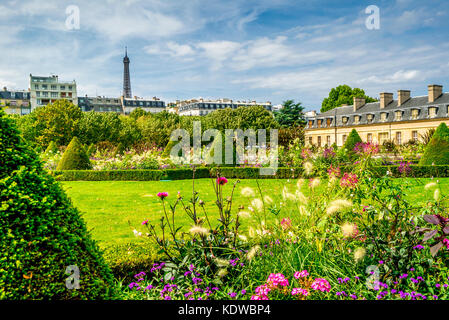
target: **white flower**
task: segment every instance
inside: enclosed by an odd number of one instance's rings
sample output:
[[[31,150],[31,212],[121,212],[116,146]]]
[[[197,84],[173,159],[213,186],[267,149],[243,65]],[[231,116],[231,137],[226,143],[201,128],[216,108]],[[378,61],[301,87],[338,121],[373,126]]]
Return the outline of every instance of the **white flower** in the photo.
[[[242,187],[241,194],[245,197],[254,197],[255,195],[255,193],[253,189],[249,187],[244,187],[243,189]]]
[[[356,262],[357,262],[361,261],[364,257],[366,253],[366,250],[364,248],[360,247],[358,247],[354,252],[354,258]]]
[[[134,229],[133,232],[136,237],[138,237],[142,236],[142,233],[137,231],[138,230]]]

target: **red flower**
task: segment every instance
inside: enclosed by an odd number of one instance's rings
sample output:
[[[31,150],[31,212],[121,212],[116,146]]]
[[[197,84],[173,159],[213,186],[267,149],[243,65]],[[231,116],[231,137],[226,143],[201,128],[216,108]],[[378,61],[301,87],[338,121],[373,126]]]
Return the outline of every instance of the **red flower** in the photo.
[[[168,193],[166,192],[160,192],[156,195],[162,200],[167,197],[168,197]]]
[[[223,177],[218,177],[216,181],[217,181],[217,184],[221,185],[225,185],[227,182],[228,184],[228,182],[227,178]]]

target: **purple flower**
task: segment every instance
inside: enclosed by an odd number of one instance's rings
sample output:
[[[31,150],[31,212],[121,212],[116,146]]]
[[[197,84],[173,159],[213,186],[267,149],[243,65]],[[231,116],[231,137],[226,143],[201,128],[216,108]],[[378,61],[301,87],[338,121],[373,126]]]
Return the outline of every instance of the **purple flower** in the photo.
[[[227,294],[232,298],[235,298],[237,294],[235,292],[231,292]]]

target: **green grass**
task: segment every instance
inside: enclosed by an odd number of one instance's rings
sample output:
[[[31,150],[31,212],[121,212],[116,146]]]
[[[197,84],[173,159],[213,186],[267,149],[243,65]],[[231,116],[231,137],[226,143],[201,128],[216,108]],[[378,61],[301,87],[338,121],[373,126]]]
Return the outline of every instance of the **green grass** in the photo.
[[[192,180],[179,180],[177,181],[112,181],[90,182],[86,181],[60,182],[71,198],[75,206],[81,210],[89,228],[101,247],[109,245],[131,242],[137,240],[132,231],[134,228],[144,231],[140,223],[148,218],[152,224],[157,224],[163,213],[161,204],[156,193],[164,191],[169,193],[168,202],[173,203],[179,190],[187,203],[192,196]],[[218,217],[218,211],[215,202],[215,196],[211,179],[197,179],[195,183],[195,188],[199,193],[200,199],[205,201],[205,206],[212,224]],[[258,180],[263,194],[271,197],[277,202],[281,201],[281,191],[286,184],[292,188],[297,181],[271,179]],[[423,186],[431,179],[406,179],[412,186],[409,193],[409,199],[415,202],[422,202],[432,197],[432,192],[424,190]],[[236,189],[232,212],[236,213],[241,205],[248,207],[248,200],[240,195],[240,190],[248,185],[257,191],[256,180],[241,180]],[[179,206],[175,219],[176,225],[184,225],[184,230],[188,229],[192,224],[183,209]],[[442,196],[449,194],[449,178],[439,179]],[[225,194],[230,195],[235,180],[230,180],[225,187]],[[290,216],[296,213],[288,208],[281,213],[280,217]],[[397,183],[404,183],[404,179],[397,179]],[[248,222],[243,222],[243,229],[247,227]]]

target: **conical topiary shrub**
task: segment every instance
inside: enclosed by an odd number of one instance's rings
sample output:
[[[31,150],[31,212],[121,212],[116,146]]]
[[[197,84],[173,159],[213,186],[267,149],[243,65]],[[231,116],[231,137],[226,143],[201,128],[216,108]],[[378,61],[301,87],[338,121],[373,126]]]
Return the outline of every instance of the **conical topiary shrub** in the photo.
[[[50,143],[45,151],[45,154],[55,154],[59,151],[58,150],[56,143],[54,141],[50,142]]]
[[[81,170],[90,169],[91,167],[90,161],[88,156],[84,147],[80,142],[77,137],[74,137],[68,146],[63,155],[56,169],[59,170]]]
[[[0,209],[0,299],[109,299],[113,293],[113,277],[109,268],[105,263],[97,245],[91,238],[78,210],[72,206],[71,202],[54,178],[45,171],[37,155],[21,138],[12,120],[6,117],[4,111],[0,110],[0,200],[1,204]],[[71,274],[65,274],[68,270]]]
[[[161,156],[164,158],[169,158],[170,156],[171,150],[177,143],[178,145],[178,141],[172,141],[170,139],[166,146]]]
[[[354,152],[354,148],[357,143],[361,143],[362,141],[362,140],[358,133],[355,129],[352,129],[352,130],[347,138],[345,143],[344,146],[350,153],[353,152]]]
[[[438,127],[432,137],[430,141],[427,145],[423,155],[420,160],[419,165],[449,165],[449,129],[443,121]]]
[[[90,157],[96,152],[96,146],[92,143],[87,149],[87,156]]]

